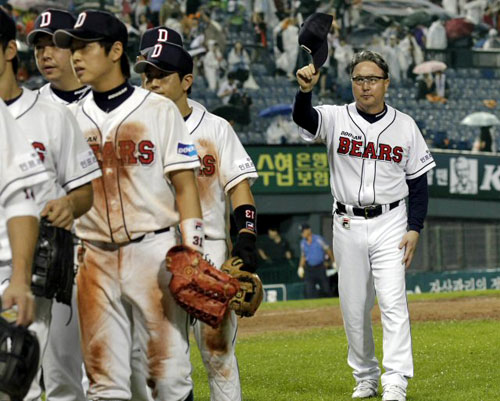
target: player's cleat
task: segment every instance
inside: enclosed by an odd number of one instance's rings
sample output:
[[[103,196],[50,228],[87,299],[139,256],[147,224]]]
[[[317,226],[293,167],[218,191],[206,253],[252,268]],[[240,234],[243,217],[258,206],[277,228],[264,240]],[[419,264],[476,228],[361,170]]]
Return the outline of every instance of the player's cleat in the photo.
[[[382,401],[406,401],[406,390],[402,387],[401,386],[388,384],[384,388],[383,394]]]
[[[356,386],[352,395],[352,399],[359,398],[367,398],[376,397],[377,395],[378,381],[372,380],[363,380],[358,382]]]

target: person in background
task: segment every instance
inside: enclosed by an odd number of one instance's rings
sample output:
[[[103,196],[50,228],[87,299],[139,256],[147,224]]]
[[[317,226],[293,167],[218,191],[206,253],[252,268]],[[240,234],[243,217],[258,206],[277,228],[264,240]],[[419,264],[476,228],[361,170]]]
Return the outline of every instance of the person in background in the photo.
[[[281,236],[277,227],[268,227],[268,236],[266,239],[263,235],[263,240],[260,247],[258,247],[258,252],[259,256],[264,262],[269,264],[274,263],[281,263],[285,261],[291,261],[293,255],[292,254],[288,241]]]
[[[334,260],[333,252],[320,235],[313,234],[309,225],[305,223],[300,226],[302,239],[300,243],[301,250],[301,254],[297,273],[300,278],[305,280],[305,294],[306,298],[319,298],[321,295],[329,297],[333,296],[326,270],[325,261],[327,256],[332,264]],[[316,288],[317,283],[320,287],[320,292]]]

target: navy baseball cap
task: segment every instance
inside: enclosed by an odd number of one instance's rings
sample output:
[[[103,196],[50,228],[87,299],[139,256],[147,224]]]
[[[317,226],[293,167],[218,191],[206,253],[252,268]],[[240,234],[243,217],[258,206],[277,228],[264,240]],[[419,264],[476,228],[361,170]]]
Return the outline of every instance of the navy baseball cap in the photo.
[[[126,26],[116,17],[109,12],[97,10],[86,10],[78,15],[76,22],[72,29],[60,29],[55,32],[53,37],[55,45],[62,48],[70,48],[73,40],[75,39],[88,42],[107,40],[113,42],[119,41],[126,47],[128,40],[128,34]]]
[[[193,71],[193,60],[187,51],[183,48],[169,42],[158,43],[145,54],[146,59],[137,62],[134,67],[134,71],[138,73],[144,73],[148,65],[151,65],[156,68],[165,72],[180,72],[184,74],[191,74]]]
[[[59,29],[72,29],[77,19],[72,14],[64,10],[54,9],[47,9],[36,18],[34,28],[27,36],[27,41],[29,45],[33,45],[35,42],[38,34],[47,34],[51,36]]]
[[[146,55],[147,51],[154,47],[155,44],[159,43],[163,43],[167,42],[173,44],[183,47],[183,43],[181,35],[173,29],[166,27],[157,27],[146,30],[142,35],[139,48],[140,55]]]
[[[15,40],[17,31],[15,22],[5,10],[0,6],[0,37],[3,39],[8,39],[6,41]]]
[[[333,16],[328,14],[320,13],[314,13],[305,20],[301,27],[298,40],[300,46],[312,56],[315,69],[318,70],[325,62],[328,56],[328,49],[327,36],[333,21]]]

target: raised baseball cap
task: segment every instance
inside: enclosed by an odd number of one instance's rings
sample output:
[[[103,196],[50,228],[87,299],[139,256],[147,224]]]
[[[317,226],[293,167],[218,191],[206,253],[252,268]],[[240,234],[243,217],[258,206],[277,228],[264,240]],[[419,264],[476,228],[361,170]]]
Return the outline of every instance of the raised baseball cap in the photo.
[[[15,22],[5,10],[0,6],[0,37],[8,41],[15,40],[16,36],[16,26]]]
[[[62,48],[67,48],[71,47],[72,41],[75,39],[88,42],[107,40],[114,42],[119,41],[126,47],[128,40],[128,34],[126,26],[116,17],[109,12],[97,10],[87,10],[79,14],[72,29],[60,29],[55,32],[53,37],[55,45]]]
[[[39,34],[47,34],[51,36],[59,29],[72,29],[77,19],[72,14],[64,10],[54,9],[47,9],[36,18],[34,28],[27,36],[27,41],[29,45],[34,45],[36,38]]]
[[[183,47],[183,43],[181,35],[178,32],[171,28],[165,27],[157,27],[146,30],[142,35],[139,48],[140,55],[145,55],[155,44],[160,43],[165,43],[167,42],[178,46]]]
[[[333,16],[328,14],[320,13],[314,13],[305,20],[301,27],[298,40],[301,48],[308,52],[312,56],[314,65],[317,70],[324,64],[328,56],[328,47],[327,36],[332,24]]]
[[[183,48],[177,45],[167,42],[163,43],[156,43],[145,55],[146,59],[138,61],[134,66],[134,71],[138,73],[144,73],[148,65],[150,65],[165,72],[180,72],[186,74],[191,74],[193,70],[193,60],[187,51]]]

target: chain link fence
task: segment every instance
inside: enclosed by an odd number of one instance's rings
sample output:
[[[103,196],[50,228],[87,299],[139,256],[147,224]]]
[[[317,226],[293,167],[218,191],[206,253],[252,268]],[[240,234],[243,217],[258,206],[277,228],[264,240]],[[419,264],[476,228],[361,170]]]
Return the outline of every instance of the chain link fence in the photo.
[[[500,266],[500,223],[447,222],[431,222],[427,223],[421,234],[416,254],[411,269],[418,271],[432,271],[437,272],[442,271],[472,269],[497,268]]]

